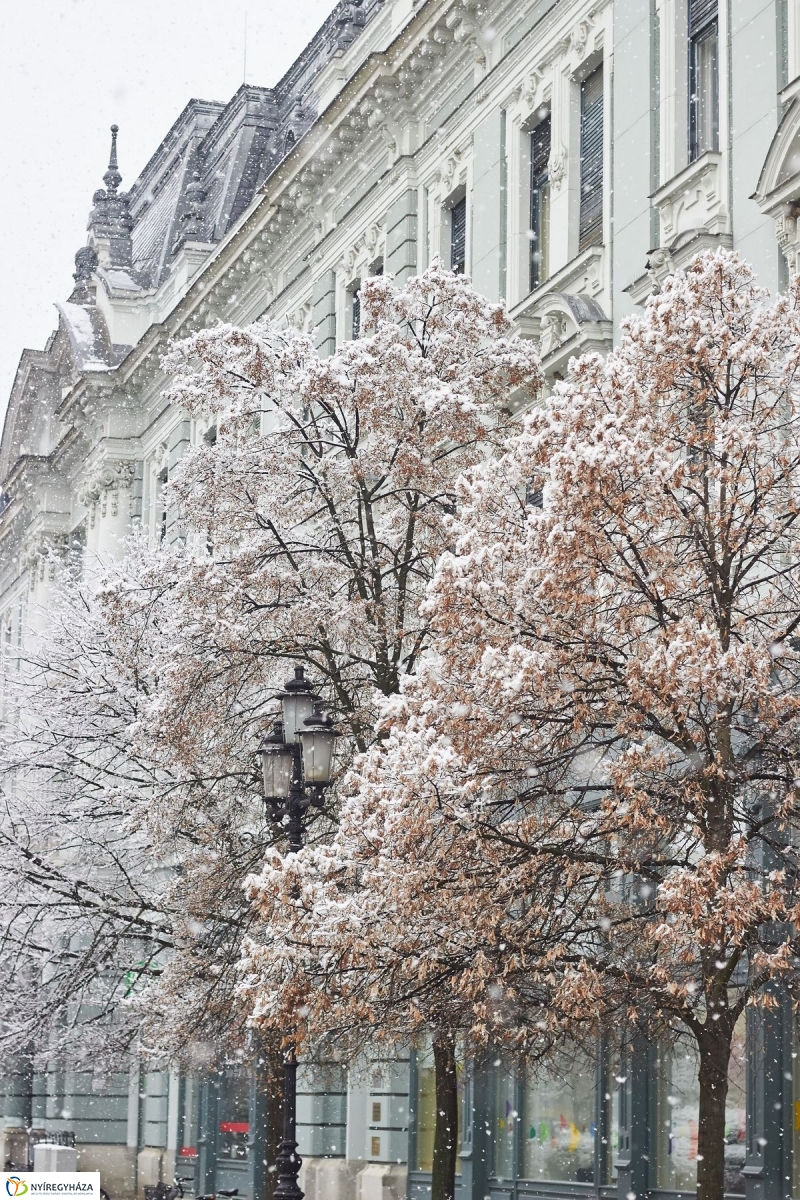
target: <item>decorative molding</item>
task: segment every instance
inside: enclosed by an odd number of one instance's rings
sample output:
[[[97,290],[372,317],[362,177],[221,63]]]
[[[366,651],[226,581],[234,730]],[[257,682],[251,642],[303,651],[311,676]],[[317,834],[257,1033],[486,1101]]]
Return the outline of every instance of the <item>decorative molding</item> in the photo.
[[[709,151],[699,157],[653,194],[653,204],[659,213],[660,247],[672,249],[679,239],[699,231],[710,234],[721,235],[730,233],[730,223],[727,205],[727,182],[723,171],[721,154]]]
[[[312,310],[312,306],[310,302],[305,302],[286,314],[286,320],[287,326],[299,333],[305,333],[309,332]]]
[[[795,275],[800,269],[800,230],[798,230],[798,204],[792,203],[785,210],[776,214],[774,219],[777,240],[781,250],[786,259],[790,274]]]
[[[369,226],[343,254],[335,267],[348,281],[354,277],[359,266],[368,267],[379,255],[379,251],[385,236],[383,229],[376,222]]]
[[[111,517],[116,517],[118,513],[119,490],[130,488],[135,474],[135,464],[127,459],[103,462],[80,484],[77,493],[77,499],[82,506],[90,510],[90,523],[94,528],[98,505],[100,506],[100,515],[105,517],[110,510]]]
[[[40,532],[25,539],[20,557],[20,565],[23,573],[27,573],[29,587],[32,591],[38,582],[42,582],[47,578],[52,581],[55,577],[56,563],[66,561],[69,548],[69,535],[64,533]]]
[[[548,163],[548,172],[551,186],[556,192],[560,191],[566,180],[569,158],[567,150],[561,143],[557,143],[551,150],[551,154]]]

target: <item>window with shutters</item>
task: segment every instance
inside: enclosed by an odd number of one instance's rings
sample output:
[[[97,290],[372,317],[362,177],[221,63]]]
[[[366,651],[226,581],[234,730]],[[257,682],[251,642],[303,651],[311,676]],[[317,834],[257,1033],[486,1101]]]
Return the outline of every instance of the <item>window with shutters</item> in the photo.
[[[604,103],[603,86],[603,68],[601,64],[581,85],[580,144],[580,194],[579,251],[602,243],[603,203],[603,107]]]
[[[551,147],[551,119],[548,115],[531,133],[530,157],[531,161],[530,194],[530,226],[529,230],[530,246],[529,284],[531,292],[548,278],[548,255],[550,208],[550,191],[548,167]]]
[[[450,211],[450,266],[453,271],[459,274],[464,274],[466,267],[466,196],[454,204]]]
[[[689,0],[688,8],[689,36],[689,157],[692,162],[706,151],[717,151],[719,147],[718,47],[718,0]]]

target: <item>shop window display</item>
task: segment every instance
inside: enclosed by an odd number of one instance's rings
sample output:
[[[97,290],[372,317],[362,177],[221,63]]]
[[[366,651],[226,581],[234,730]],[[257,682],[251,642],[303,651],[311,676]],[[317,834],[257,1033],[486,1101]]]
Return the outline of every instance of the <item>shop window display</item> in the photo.
[[[499,1061],[495,1063],[494,1080],[494,1120],[493,1155],[493,1173],[496,1178],[506,1180],[515,1178],[515,1156],[516,1138],[519,1114],[517,1109],[516,1096],[517,1087],[515,1074]]]
[[[594,1182],[596,1126],[596,1068],[593,1059],[582,1056],[558,1063],[547,1072],[528,1073],[524,1094],[524,1119],[522,1127],[522,1173],[525,1178],[574,1182]]]

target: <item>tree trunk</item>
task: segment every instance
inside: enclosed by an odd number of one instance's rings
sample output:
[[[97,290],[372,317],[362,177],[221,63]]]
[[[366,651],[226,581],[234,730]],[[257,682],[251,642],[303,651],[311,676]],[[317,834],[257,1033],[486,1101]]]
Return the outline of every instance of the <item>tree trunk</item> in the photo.
[[[457,1154],[458,1108],[457,1079],[454,1041],[447,1033],[437,1033],[434,1038],[433,1045],[435,1076],[436,1115],[435,1119],[431,1200],[454,1200]]]
[[[700,1040],[698,1148],[697,1161],[697,1200],[723,1200],[724,1188],[724,1146],[725,1114],[731,1046],[731,1034],[720,1021],[723,1029],[718,1028]]]
[[[277,1181],[277,1156],[283,1134],[282,1112],[284,1072],[284,1056],[280,1049],[272,1045],[267,1045],[264,1049],[265,1062],[263,1072],[264,1086],[266,1090],[265,1171],[265,1200],[272,1200]]]

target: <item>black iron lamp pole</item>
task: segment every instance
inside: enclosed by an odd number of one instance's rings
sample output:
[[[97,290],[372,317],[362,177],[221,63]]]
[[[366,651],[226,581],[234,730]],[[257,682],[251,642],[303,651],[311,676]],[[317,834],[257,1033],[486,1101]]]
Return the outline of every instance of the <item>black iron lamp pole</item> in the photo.
[[[298,666],[280,695],[283,719],[277,722],[261,751],[265,798],[271,809],[271,817],[288,835],[288,852],[293,853],[302,849],[304,828],[303,817],[309,806],[322,807],[325,789],[330,782],[334,739],[337,735],[310,683],[304,678],[304,667]],[[302,1161],[297,1152],[296,1125],[296,1098],[297,1062],[294,1044],[290,1042],[284,1054],[283,1124],[282,1139],[276,1160],[277,1176],[274,1200],[303,1200],[304,1195],[297,1182]]]

